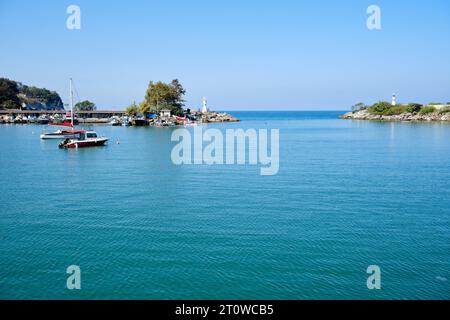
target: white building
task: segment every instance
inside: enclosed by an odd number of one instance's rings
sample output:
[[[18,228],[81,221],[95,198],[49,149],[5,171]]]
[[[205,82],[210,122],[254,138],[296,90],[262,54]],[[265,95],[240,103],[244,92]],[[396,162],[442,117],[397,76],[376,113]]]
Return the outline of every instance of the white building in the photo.
[[[171,110],[167,109],[162,109],[160,112],[160,117],[163,118],[169,118],[171,115]]]
[[[206,97],[203,97],[202,102],[202,108],[201,112],[203,113],[207,113],[207,101]]]
[[[396,106],[397,102],[397,98],[395,93],[393,93],[392,96],[392,100],[391,104],[392,106]]]

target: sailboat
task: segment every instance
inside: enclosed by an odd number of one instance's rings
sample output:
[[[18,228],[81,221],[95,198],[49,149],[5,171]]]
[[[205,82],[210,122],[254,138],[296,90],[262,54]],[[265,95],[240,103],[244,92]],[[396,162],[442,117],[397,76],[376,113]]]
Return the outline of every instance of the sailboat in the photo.
[[[41,134],[40,137],[42,139],[67,139],[76,138],[77,134],[74,130],[74,123],[73,104],[72,81],[72,79],[70,79],[70,92],[71,106],[70,117],[68,117],[69,113],[67,113],[66,118],[63,122],[49,122],[48,124],[50,125],[66,127],[70,127],[73,129],[71,130],[58,130],[54,132]]]
[[[70,78],[70,99],[71,111],[70,124],[62,124],[67,125],[72,127],[72,131],[67,131],[74,136],[66,137],[59,145],[60,148],[79,148],[84,147],[103,146],[109,139],[105,137],[99,137],[95,131],[77,130],[73,130],[74,124],[73,101],[72,80]]]

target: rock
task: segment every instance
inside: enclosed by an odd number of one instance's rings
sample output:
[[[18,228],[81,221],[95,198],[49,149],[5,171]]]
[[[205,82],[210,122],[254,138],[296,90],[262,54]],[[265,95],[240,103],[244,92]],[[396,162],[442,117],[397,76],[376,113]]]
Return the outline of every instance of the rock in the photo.
[[[240,120],[227,113],[211,112],[204,113],[198,112],[192,113],[199,118],[201,118],[203,122],[209,123],[228,122],[236,122],[240,121]]]

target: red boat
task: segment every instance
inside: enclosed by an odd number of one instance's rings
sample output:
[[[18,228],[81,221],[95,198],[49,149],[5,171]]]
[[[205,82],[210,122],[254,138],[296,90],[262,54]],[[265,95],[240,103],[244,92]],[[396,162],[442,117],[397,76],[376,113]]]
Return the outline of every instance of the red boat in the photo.
[[[175,116],[175,118],[179,121],[184,122],[188,121],[188,118],[186,117]]]
[[[96,131],[91,131],[79,130],[74,132],[78,137],[74,139],[66,139],[59,144],[59,148],[79,148],[88,147],[103,146],[109,139],[105,137],[98,137]]]

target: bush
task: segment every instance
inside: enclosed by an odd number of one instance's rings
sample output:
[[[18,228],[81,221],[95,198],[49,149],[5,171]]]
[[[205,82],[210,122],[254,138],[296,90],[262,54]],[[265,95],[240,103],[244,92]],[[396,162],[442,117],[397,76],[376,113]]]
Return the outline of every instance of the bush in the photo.
[[[406,112],[406,107],[401,105],[397,105],[395,106],[390,106],[388,110],[383,114],[387,115],[398,115]]]
[[[439,114],[444,114],[450,112],[450,107],[444,107],[438,110]]]
[[[397,105],[393,106],[388,102],[378,102],[373,105],[368,109],[370,113],[378,115],[398,115],[406,112],[406,107],[402,105]]]
[[[421,104],[413,103],[409,103],[406,107],[406,109],[405,107],[406,112],[411,113],[416,113],[420,111],[422,106]]]
[[[434,112],[436,110],[435,107],[428,105],[429,106],[425,106],[421,107],[420,112],[422,114],[428,114]]]
[[[380,115],[385,115],[391,107],[391,104],[388,102],[378,102],[373,105],[368,109],[370,113]]]

